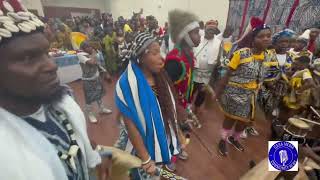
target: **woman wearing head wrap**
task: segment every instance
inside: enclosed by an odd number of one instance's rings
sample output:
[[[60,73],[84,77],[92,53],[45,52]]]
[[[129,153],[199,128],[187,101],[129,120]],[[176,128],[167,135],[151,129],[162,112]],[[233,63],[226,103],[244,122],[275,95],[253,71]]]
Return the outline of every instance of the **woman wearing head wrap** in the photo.
[[[275,49],[274,55],[272,61],[264,63],[266,70],[266,75],[264,80],[264,84],[259,92],[258,100],[264,111],[267,117],[267,119],[272,120],[272,115],[278,117],[278,111],[277,106],[278,107],[280,101],[286,92],[286,88],[288,81],[286,74],[287,71],[290,70],[292,62],[293,62],[291,53],[288,51],[290,46],[290,42],[293,37],[295,33],[289,29],[285,29],[273,35],[272,42]]]
[[[258,95],[258,100],[259,104],[264,112],[267,119],[272,121],[271,127],[272,131],[271,138],[274,139],[277,135],[278,129],[278,119],[280,110],[279,107],[280,103],[287,91],[289,81],[287,75],[286,77],[286,72],[290,71],[293,60],[292,59],[292,53],[288,52],[290,46],[290,42],[296,33],[289,29],[285,29],[273,35],[272,41],[274,49],[276,50],[272,51],[274,56],[272,57],[271,61],[264,63],[266,70],[265,78]]]
[[[295,36],[295,32],[289,29],[285,29],[273,35],[272,42],[274,46],[277,55],[277,59],[282,72],[284,72],[291,67],[292,62],[293,62],[291,53],[289,52],[288,52],[290,48],[290,43]]]
[[[180,129],[178,127],[178,119],[181,115],[176,112],[177,107],[174,98],[171,84],[166,74],[163,70],[164,63],[160,53],[160,46],[153,36],[147,33],[141,33],[136,36],[131,52],[131,60],[127,68],[118,81],[116,87],[116,91],[115,102],[120,112],[124,117],[125,131],[122,131],[120,139],[124,149],[142,159],[143,163],[142,169],[138,169],[133,172],[134,179],[155,179],[149,175],[154,175],[156,166],[171,163],[171,157],[179,153],[180,141],[178,141]]]
[[[167,54],[165,62],[165,68],[169,76],[174,83],[175,84],[175,88],[178,94],[179,101],[182,106],[187,109],[191,103],[193,92],[193,86],[194,88],[193,79],[194,74],[193,71],[195,63],[195,58],[193,52],[193,47],[197,47],[200,43],[199,26],[198,18],[193,14],[185,11],[179,10],[174,10],[169,12],[169,26],[170,36],[175,44],[175,48]],[[187,111],[191,113],[192,115],[191,111]]]
[[[101,113],[110,114],[112,111],[104,107],[102,100],[103,96],[105,95],[105,91],[102,80],[100,77],[100,72],[107,72],[100,64],[104,62],[102,55],[97,52],[86,40],[80,45],[80,49],[84,51],[77,54],[81,67],[83,74],[82,81],[83,79],[83,86],[85,98],[86,108],[86,112],[90,122],[94,123],[98,122],[92,110],[92,103],[97,102]]]
[[[226,75],[219,83],[216,89],[216,93],[219,100],[220,107],[224,114],[225,118],[221,133],[222,138],[218,147],[220,152],[224,157],[228,154],[226,143],[227,142],[234,146],[238,151],[244,151],[243,147],[239,142],[240,135],[247,125],[253,122],[255,117],[254,116],[256,104],[257,92],[264,78],[264,71],[263,62],[270,61],[270,54],[267,49],[271,44],[271,32],[270,28],[257,18],[252,18],[250,23],[251,29],[244,39],[247,39],[246,44],[241,43],[238,45],[242,45],[241,49],[235,51],[228,65],[228,71]],[[232,130],[234,126],[234,132]]]

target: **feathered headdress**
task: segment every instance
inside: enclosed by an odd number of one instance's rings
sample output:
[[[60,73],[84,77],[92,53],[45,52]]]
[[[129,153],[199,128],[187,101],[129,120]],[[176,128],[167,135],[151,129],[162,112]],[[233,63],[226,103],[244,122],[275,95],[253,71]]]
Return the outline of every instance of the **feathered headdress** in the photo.
[[[236,44],[242,41],[247,38],[248,35],[250,34],[254,36],[255,35],[261,30],[266,29],[270,29],[270,27],[265,24],[260,18],[256,17],[251,17],[250,21],[246,29],[242,35],[239,39],[239,40],[234,43],[235,44]]]
[[[36,16],[30,12],[17,0],[0,0],[0,43],[5,39],[9,39],[14,36],[14,35],[22,32],[23,33],[29,33],[38,29],[43,29],[44,25],[44,23]]]
[[[169,12],[169,31],[172,39],[174,43],[178,43],[183,39],[185,34],[198,27],[199,27],[199,21],[197,16],[189,12],[181,10],[176,9]]]

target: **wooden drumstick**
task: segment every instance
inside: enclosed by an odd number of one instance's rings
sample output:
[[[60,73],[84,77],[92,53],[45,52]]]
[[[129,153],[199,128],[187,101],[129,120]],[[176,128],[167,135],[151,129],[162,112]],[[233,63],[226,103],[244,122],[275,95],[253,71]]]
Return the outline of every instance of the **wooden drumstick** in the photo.
[[[310,105],[311,110],[320,118],[320,113],[319,115],[318,111],[311,106]]]
[[[299,119],[310,123],[315,124],[320,126],[320,123],[318,122],[307,119],[303,118],[299,118]]]

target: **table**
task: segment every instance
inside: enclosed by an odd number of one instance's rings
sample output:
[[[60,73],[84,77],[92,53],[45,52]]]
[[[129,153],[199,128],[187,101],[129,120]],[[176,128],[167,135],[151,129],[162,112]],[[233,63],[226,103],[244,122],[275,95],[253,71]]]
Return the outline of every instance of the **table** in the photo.
[[[57,73],[59,77],[62,84],[68,83],[81,79],[82,75],[82,72],[77,55],[66,55],[59,57],[55,57],[54,60],[58,66],[58,70]]]

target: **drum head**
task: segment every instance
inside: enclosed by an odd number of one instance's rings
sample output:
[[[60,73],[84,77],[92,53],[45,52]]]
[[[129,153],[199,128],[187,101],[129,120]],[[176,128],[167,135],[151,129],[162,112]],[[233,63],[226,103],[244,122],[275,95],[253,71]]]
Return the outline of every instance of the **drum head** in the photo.
[[[292,125],[298,128],[303,129],[310,129],[310,127],[307,123],[302,120],[295,118],[289,118],[288,122]]]

